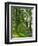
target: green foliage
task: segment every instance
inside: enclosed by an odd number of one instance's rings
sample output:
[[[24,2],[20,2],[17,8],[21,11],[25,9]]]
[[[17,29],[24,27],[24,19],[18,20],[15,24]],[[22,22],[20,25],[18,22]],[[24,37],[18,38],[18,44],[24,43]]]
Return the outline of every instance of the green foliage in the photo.
[[[14,7],[11,7],[11,36],[14,37],[31,37],[32,35],[32,8],[24,8],[16,7],[18,8]]]

